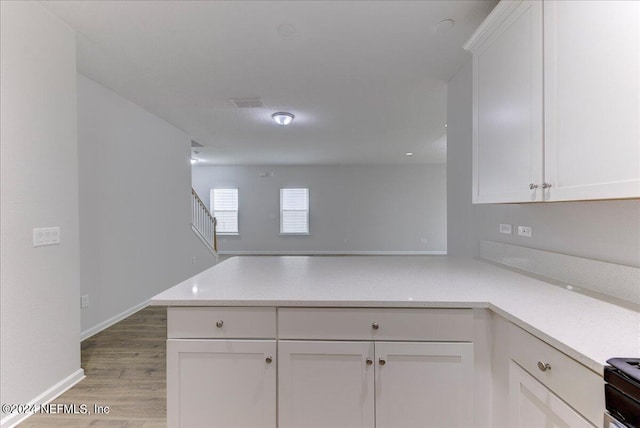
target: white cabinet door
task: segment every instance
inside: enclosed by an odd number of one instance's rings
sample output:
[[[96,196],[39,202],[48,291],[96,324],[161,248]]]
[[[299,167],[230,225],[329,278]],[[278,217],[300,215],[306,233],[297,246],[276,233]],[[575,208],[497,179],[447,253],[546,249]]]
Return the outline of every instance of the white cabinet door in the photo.
[[[514,362],[510,360],[509,377],[509,408],[510,420],[508,426],[515,428],[594,428],[591,424],[560,399],[543,385]]]
[[[279,341],[279,381],[278,388],[279,428],[339,428],[343,427],[358,428],[363,427],[374,428],[374,353],[373,342],[335,342]]]
[[[177,340],[169,339],[167,343],[167,424],[169,428],[209,427],[232,428],[276,428],[276,341],[210,340]]]
[[[473,203],[502,202],[529,202],[542,200],[542,187],[530,189],[530,184],[541,186],[542,181],[543,137],[542,1],[535,0],[522,2],[502,1],[487,20],[494,26],[487,29],[483,36],[470,43],[473,57]]]
[[[473,427],[473,343],[428,343],[376,342],[376,428],[404,428],[421,427],[445,428],[449,427],[464,428]]]
[[[640,1],[590,1],[550,1],[544,3],[545,129],[545,181],[553,186],[547,191],[547,200],[571,200],[640,197]]]

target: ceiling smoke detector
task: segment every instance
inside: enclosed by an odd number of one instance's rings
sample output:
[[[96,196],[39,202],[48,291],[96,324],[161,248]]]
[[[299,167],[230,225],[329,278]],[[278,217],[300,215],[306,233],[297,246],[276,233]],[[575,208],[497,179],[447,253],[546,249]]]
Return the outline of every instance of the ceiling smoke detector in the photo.
[[[288,125],[292,122],[295,117],[292,113],[284,112],[277,112],[273,114],[272,113],[272,117],[275,122],[280,125],[284,126]]]

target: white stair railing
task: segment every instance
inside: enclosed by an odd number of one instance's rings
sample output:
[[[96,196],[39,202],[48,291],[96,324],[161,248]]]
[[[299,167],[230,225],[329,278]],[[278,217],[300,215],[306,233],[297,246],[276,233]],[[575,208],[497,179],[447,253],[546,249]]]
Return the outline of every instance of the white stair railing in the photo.
[[[194,189],[192,188],[191,200],[192,204],[192,229],[215,256],[217,253],[216,220],[209,210],[199,197]]]

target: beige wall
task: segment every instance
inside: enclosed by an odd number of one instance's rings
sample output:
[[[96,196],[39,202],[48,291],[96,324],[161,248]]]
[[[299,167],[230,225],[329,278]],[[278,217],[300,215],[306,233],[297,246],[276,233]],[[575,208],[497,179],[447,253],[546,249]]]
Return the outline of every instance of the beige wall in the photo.
[[[46,399],[46,393],[78,379],[83,374],[80,368],[79,311],[79,237],[75,33],[36,2],[4,2],[0,3],[1,24],[0,69],[1,174],[0,309],[0,395],[2,403],[27,403],[38,397]],[[61,227],[61,244],[56,246],[32,247],[32,228]],[[2,413],[2,425],[11,423],[11,416]]]
[[[209,204],[209,189],[218,186],[239,187],[239,221],[240,235],[236,237],[220,237],[220,251],[240,252],[321,254],[329,253],[441,253],[446,251],[446,169],[444,164],[428,165],[404,165],[276,166],[198,166],[193,168],[193,186],[205,202]],[[279,236],[279,188],[287,186],[309,187],[310,191],[310,236]],[[263,172],[273,173],[267,177],[259,176]]]
[[[108,324],[111,319],[143,303],[156,294],[213,265],[215,259],[191,230],[190,173],[190,136],[108,89],[82,75],[78,75],[78,128],[80,195],[81,294],[89,294],[90,306],[81,310],[81,329],[83,337]]]

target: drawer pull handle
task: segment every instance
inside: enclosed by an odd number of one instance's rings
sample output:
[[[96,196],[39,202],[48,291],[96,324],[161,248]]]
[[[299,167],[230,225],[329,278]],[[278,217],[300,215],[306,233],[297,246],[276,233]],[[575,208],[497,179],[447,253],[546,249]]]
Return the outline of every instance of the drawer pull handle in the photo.
[[[224,324],[223,320],[218,320],[216,323],[216,327],[221,328],[223,325]]]
[[[386,361],[382,358],[379,359],[379,364],[381,365],[385,365],[386,363]]]
[[[366,365],[369,366],[373,364],[373,360],[369,358],[367,358],[366,361]]]
[[[546,183],[543,183],[542,188],[544,189],[548,189],[552,187],[552,184],[548,183],[544,182]]]
[[[545,372],[552,369],[549,363],[544,363],[540,361],[537,364],[538,367],[540,371]]]
[[[273,360],[272,357],[273,356],[267,356],[265,360],[267,364],[271,364]]]
[[[379,324],[377,322],[373,322],[372,325],[372,329],[374,330],[378,330],[379,328]]]
[[[529,185],[529,189],[532,190],[536,189],[540,186],[538,184],[530,183]]]

